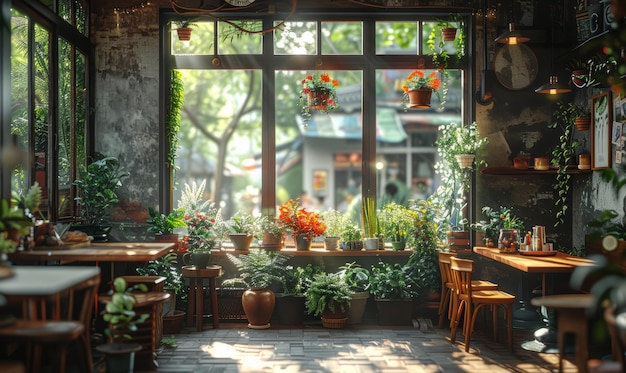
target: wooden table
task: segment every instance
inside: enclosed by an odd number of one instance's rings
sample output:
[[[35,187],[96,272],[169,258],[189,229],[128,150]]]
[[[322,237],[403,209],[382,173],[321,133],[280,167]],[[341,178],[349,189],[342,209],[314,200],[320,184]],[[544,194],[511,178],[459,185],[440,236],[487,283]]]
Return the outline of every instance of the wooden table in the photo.
[[[85,247],[67,250],[52,248],[48,251],[42,250],[25,251],[15,252],[9,255],[9,260],[16,262],[25,261],[36,261],[45,262],[49,261],[72,262],[96,262],[100,261],[117,262],[146,262],[151,260],[155,260],[165,255],[174,247],[174,243],[145,243],[133,242],[131,243],[96,243]]]
[[[541,273],[542,277],[542,296],[545,297],[547,293],[546,274],[551,273],[571,273],[576,268],[580,266],[590,266],[594,264],[592,260],[585,258],[573,256],[560,252],[556,252],[554,256],[528,256],[517,253],[508,254],[499,252],[498,248],[474,247],[473,251],[478,254],[487,258],[491,259],[527,273]],[[559,352],[557,348],[552,348],[547,345],[555,345],[547,342],[556,338],[554,331],[551,327],[552,323],[548,322],[548,326],[535,331],[535,340],[522,343],[522,348],[533,351],[546,353],[550,352],[555,353]]]

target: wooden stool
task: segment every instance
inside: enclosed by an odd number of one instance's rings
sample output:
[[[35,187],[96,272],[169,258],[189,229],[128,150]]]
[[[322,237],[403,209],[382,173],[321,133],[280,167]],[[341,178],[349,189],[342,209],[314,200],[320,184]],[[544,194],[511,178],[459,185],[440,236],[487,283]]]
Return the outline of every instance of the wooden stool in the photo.
[[[559,353],[559,372],[563,372],[564,342],[565,335],[570,334],[574,335],[575,341],[575,358],[578,371],[582,373],[587,372],[588,348],[588,320],[586,314],[586,309],[593,305],[594,299],[591,294],[559,294],[533,298],[530,303],[535,306],[542,306],[555,309],[557,321],[557,341]]]
[[[85,329],[82,323],[75,321],[43,321],[17,320],[16,322],[8,326],[0,328],[0,343],[9,344],[15,343],[19,344],[28,345],[29,351],[27,358],[28,370],[34,372],[39,372],[45,365],[42,366],[42,360],[43,346],[55,350],[53,354],[55,360],[53,370],[62,373],[66,371],[67,352],[70,343],[79,340],[83,334]]]
[[[182,269],[182,277],[190,279],[187,316],[187,324],[190,326],[193,322],[194,309],[195,311],[195,322],[197,331],[201,331],[203,327],[203,318],[204,314],[203,307],[203,280],[208,278],[211,297],[212,314],[210,315],[213,320],[213,328],[219,328],[219,322],[216,283],[215,279],[221,275],[222,267],[218,265],[211,265],[204,269],[198,269],[193,266],[184,266]]]

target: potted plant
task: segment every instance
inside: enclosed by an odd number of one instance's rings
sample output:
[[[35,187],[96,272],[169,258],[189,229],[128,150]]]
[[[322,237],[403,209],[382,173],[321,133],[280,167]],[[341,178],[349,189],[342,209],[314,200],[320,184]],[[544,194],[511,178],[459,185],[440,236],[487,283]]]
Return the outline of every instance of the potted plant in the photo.
[[[357,324],[361,322],[369,296],[370,278],[370,271],[362,267],[357,262],[350,262],[339,267],[339,271],[337,273],[348,285],[353,292],[348,310],[348,324]]]
[[[333,209],[329,209],[326,211],[322,212],[322,218],[326,226],[326,229],[324,233],[324,238],[325,248],[328,250],[335,250],[339,247],[339,242],[343,228],[348,222],[346,218],[340,211]]]
[[[320,266],[309,264],[303,267],[299,266],[295,267],[288,265],[285,270],[282,286],[282,292],[275,292],[276,299],[274,312],[272,318],[278,323],[284,325],[302,325],[304,321],[305,311],[305,299],[304,294],[308,289],[314,276],[323,272]]]
[[[309,288],[305,293],[307,311],[314,316],[321,316],[323,326],[329,328],[341,328],[345,327],[347,320],[347,316],[346,312],[349,306],[353,292],[343,278],[335,273],[328,274],[323,273],[315,276],[312,281]]]
[[[183,247],[188,251],[184,254],[183,259],[186,265],[194,265],[200,268],[206,268],[210,262],[213,249],[219,248],[220,242],[220,237],[222,237],[221,218],[220,211],[212,205],[205,211],[201,211],[197,210],[194,212],[185,216],[185,221],[187,225],[187,235],[183,239]]]
[[[184,209],[180,208],[172,211],[168,214],[162,214],[153,207],[149,207],[148,212],[150,217],[145,221],[149,224],[148,231],[155,233],[155,240],[161,242],[172,242],[178,245],[178,234],[173,232],[177,228],[181,228],[186,227],[186,223],[184,219],[185,215]]]
[[[30,228],[33,224],[32,220],[27,217],[22,209],[15,206],[11,206],[7,200],[1,198],[0,203],[0,265],[6,270],[8,270],[6,266],[7,254],[14,252],[20,245],[21,241],[20,237],[29,234]]]
[[[284,236],[286,232],[284,227],[278,223],[275,217],[271,215],[267,216],[262,216],[260,221],[261,229],[263,232],[262,247],[268,250],[281,250],[284,244]]]
[[[453,46],[457,61],[465,56],[465,42],[466,38],[465,29],[465,21],[461,14],[455,13],[449,15],[448,19],[438,19],[431,30],[426,42],[427,46],[431,52],[432,61],[435,67],[445,70],[448,65],[448,61],[450,57],[450,51],[446,44],[447,41],[454,41]],[[450,36],[454,30],[454,38]]]
[[[289,200],[279,207],[279,216],[277,220],[293,237],[297,250],[309,250],[313,239],[323,234],[326,230],[326,226],[320,213],[308,211],[300,205],[300,201],[293,200]]]
[[[364,235],[364,246],[366,250],[377,250],[378,248],[379,236],[378,238],[379,232],[376,205],[376,199],[369,197],[362,197],[362,223]]]
[[[138,274],[144,276],[160,276],[165,278],[164,283],[164,290],[170,293],[171,295],[168,301],[163,306],[163,316],[172,316],[176,308],[176,301],[177,297],[183,290],[183,282],[181,274],[177,266],[177,257],[175,253],[169,253],[158,259],[150,261],[144,266],[135,268]]]
[[[301,86],[298,105],[301,107],[301,114],[305,122],[312,118],[311,110],[318,110],[325,113],[331,112],[338,108],[337,98],[337,94],[336,90],[339,84],[337,80],[331,78],[327,72],[320,74],[316,73],[311,75],[307,75],[301,82]]]
[[[370,274],[370,291],[373,296],[376,303],[379,324],[384,325],[404,325],[411,324],[412,311],[413,305],[413,298],[419,294],[420,286],[412,276],[412,268],[407,266],[403,266],[397,263],[387,263],[379,261],[378,265],[373,265]]]
[[[225,222],[225,226],[228,232],[229,237],[234,246],[235,250],[246,251],[249,249],[253,239],[259,235],[261,231],[261,219],[250,214],[238,211],[232,218]]]
[[[444,102],[445,97],[442,98],[439,92],[442,82],[438,75],[437,71],[426,72],[422,70],[415,70],[408,75],[402,87],[403,91],[403,106],[405,110],[408,108],[423,109],[430,108],[431,97],[433,92],[437,95],[441,102]]]
[[[129,176],[128,172],[122,170],[118,159],[114,157],[104,157],[90,163],[86,168],[82,168],[78,178],[74,182],[79,195],[75,199],[79,208],[81,224],[72,224],[70,230],[79,230],[84,232],[93,237],[95,241],[106,241],[112,226],[109,222],[110,216],[110,211],[113,205],[119,202],[117,193],[122,184],[122,180]]]
[[[191,37],[192,31],[193,30],[192,26],[196,26],[194,18],[187,18],[178,20],[172,22],[176,27],[177,34],[180,41],[189,41]]]
[[[97,350],[107,356],[106,360],[107,372],[132,372],[134,368],[134,354],[141,349],[141,344],[124,342],[132,339],[131,333],[138,330],[138,325],[149,319],[149,314],[144,314],[138,315],[134,309],[136,298],[132,291],[138,290],[144,292],[148,290],[146,284],[137,284],[128,289],[125,280],[121,277],[116,277],[113,282],[113,288],[111,292],[111,299],[106,304],[103,319],[108,326],[105,330],[108,343],[97,346]]]
[[[340,246],[342,250],[349,251],[359,251],[363,249],[362,232],[359,226],[355,224],[348,223],[343,226],[342,232],[340,236],[341,240]]]
[[[275,304],[275,294],[271,287],[275,288],[284,282],[285,274],[285,264],[289,258],[280,253],[253,248],[246,254],[241,254],[237,256],[228,253],[227,257],[236,267],[239,273],[238,278],[224,281],[224,285],[231,285],[237,283],[244,283],[247,289],[242,296],[242,305],[248,321],[248,327],[252,329],[265,329],[270,327],[270,320]]]
[[[522,220],[514,215],[513,215],[509,207],[500,206],[499,211],[489,206],[484,206],[482,209],[482,213],[486,216],[487,220],[482,220],[476,223],[471,224],[470,227],[477,232],[482,232],[484,236],[483,242],[486,247],[496,247],[499,233],[501,229],[515,229],[522,232],[526,229],[525,228]]]
[[[571,175],[566,172],[568,168],[575,158],[577,150],[580,144],[574,137],[574,128],[576,119],[584,109],[572,103],[567,103],[557,102],[557,109],[553,114],[553,122],[548,125],[548,128],[560,130],[559,142],[553,149],[551,163],[557,167],[556,181],[553,185],[553,188],[556,192],[557,197],[554,205],[560,208],[555,215],[556,220],[554,226],[556,227],[564,222],[567,211],[567,201],[569,193]]]
[[[385,205],[381,210],[380,219],[385,222],[384,225],[384,236],[388,243],[390,242],[394,250],[404,250],[406,246],[408,236],[415,226],[417,215],[416,213],[405,206],[400,205],[394,202],[392,202]]]

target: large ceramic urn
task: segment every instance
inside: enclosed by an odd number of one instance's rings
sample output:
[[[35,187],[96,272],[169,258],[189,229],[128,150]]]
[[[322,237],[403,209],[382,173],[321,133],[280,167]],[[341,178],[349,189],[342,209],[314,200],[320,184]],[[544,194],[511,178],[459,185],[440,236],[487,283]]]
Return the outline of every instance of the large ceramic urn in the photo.
[[[270,289],[264,288],[252,288],[246,290],[242,295],[242,305],[248,321],[248,328],[255,329],[266,329],[270,327],[270,321],[275,305],[275,294]]]

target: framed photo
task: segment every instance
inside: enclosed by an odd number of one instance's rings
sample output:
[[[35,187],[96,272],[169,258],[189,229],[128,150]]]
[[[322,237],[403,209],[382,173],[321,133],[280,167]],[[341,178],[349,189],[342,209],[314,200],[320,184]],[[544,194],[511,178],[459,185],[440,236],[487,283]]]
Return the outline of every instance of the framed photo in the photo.
[[[592,97],[591,107],[592,109],[592,126],[590,135],[592,160],[591,158],[591,166],[593,170],[599,170],[611,167],[611,139],[612,127],[611,129],[613,111],[611,105],[610,92],[606,92]]]
[[[623,127],[621,122],[615,121],[613,124],[612,134],[611,141],[612,144],[616,144],[619,148],[621,146],[622,136],[622,127]]]
[[[614,115],[613,120],[616,122],[620,122],[624,120],[624,112],[623,112],[621,96],[619,95],[615,95],[617,96],[613,98],[613,105]]]
[[[313,170],[313,189],[316,196],[320,195],[324,195],[327,191],[328,175],[328,170]]]

